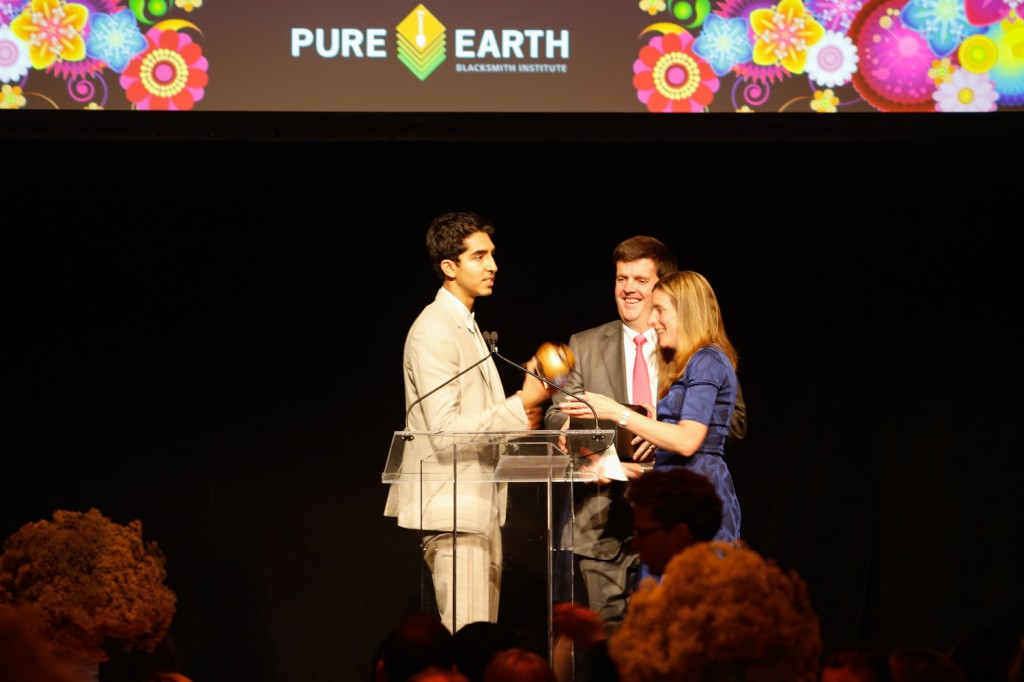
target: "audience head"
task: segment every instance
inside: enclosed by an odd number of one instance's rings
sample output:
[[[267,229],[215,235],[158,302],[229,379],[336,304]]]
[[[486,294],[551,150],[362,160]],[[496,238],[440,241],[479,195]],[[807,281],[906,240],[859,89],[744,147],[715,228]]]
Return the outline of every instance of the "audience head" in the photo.
[[[483,682],[485,668],[493,656],[502,651],[522,646],[521,637],[511,628],[502,624],[485,621],[480,621],[467,624],[458,629],[454,636],[454,660],[456,669],[465,675],[472,682]]]
[[[1007,635],[999,633],[989,628],[980,628],[965,632],[959,636],[949,650],[948,655],[962,671],[969,682],[1007,682],[1012,662],[1018,648],[1015,641]]]
[[[651,469],[629,483],[627,495],[633,510],[633,544],[641,559],[655,575],[661,575],[670,559],[694,543],[710,541],[714,537],[722,523],[722,503],[712,483],[704,476],[684,468]]]
[[[811,608],[805,583],[795,572],[784,573],[773,563],[739,542],[734,543],[714,542],[696,543],[675,556],[669,563],[660,584],[646,580],[632,596],[622,627],[609,639],[608,651],[622,679],[631,682],[733,682],[738,679],[747,682],[813,682],[817,679],[822,645],[818,620]]]
[[[949,656],[939,651],[924,647],[903,647],[891,651],[889,655],[889,662],[893,682],[967,682],[965,675]]]
[[[30,612],[22,608],[6,605],[0,605],[0,678],[6,682],[72,682],[76,679],[75,672],[69,667],[56,659],[51,646],[42,634],[41,625]]]
[[[178,654],[171,636],[165,636],[151,652],[139,649],[127,650],[118,649],[110,652],[110,658],[100,664],[100,675],[103,679],[145,682],[188,682],[188,677],[181,673]]]
[[[883,651],[867,645],[847,645],[832,650],[824,659],[820,676],[820,682],[891,682],[891,676],[887,654]]]
[[[454,663],[453,637],[449,630],[443,625],[437,616],[419,613],[403,616],[395,625],[380,645],[375,659],[374,682],[408,682],[414,674],[432,667],[451,669]]]
[[[497,653],[492,657],[484,672],[483,682],[557,682],[557,678],[550,664],[540,656],[523,648],[515,647]]]
[[[470,682],[467,677],[456,670],[449,668],[432,667],[414,674],[409,680],[409,682]]]
[[[1009,682],[1024,682],[1024,638],[1022,638],[1018,644],[1016,652],[1012,659],[1009,670]]]

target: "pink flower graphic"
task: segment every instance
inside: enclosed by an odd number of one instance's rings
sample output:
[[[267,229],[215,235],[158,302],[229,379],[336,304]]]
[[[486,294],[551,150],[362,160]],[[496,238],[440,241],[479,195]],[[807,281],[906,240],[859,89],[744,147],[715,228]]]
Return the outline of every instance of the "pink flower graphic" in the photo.
[[[652,38],[648,44],[641,49],[633,67],[634,73],[633,84],[637,91],[638,98],[652,113],[691,113],[703,111],[711,102],[719,87],[719,80],[709,64],[693,53],[691,48],[694,39],[685,29],[678,32]]]
[[[853,73],[852,82],[855,89],[870,105],[883,112],[909,111],[918,112],[933,112],[936,104],[932,98],[936,86],[928,75],[936,56],[931,50],[924,36],[902,23],[900,13],[909,0],[868,0],[851,24],[849,35],[859,54],[859,69]]]
[[[201,47],[187,35],[176,31],[153,28],[145,35],[150,47],[130,62],[120,77],[120,84],[125,88],[127,97],[139,110],[189,110],[204,96],[204,89],[208,82],[208,62],[202,55]]]

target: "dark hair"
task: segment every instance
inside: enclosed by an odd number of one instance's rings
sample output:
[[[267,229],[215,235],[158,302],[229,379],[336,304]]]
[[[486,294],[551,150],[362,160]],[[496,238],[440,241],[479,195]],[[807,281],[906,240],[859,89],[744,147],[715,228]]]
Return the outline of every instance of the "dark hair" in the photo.
[[[654,262],[659,280],[678,269],[677,261],[674,254],[669,247],[656,238],[647,236],[634,236],[620,243],[613,252],[613,265],[621,261],[629,262],[645,258],[649,258]]]
[[[1018,651],[1017,642],[1009,636],[986,626],[965,631],[958,636],[947,653],[952,660],[963,671],[969,682],[1006,682],[1015,655]]]
[[[405,682],[416,673],[431,667],[449,668],[454,664],[453,636],[437,617],[422,613],[406,614],[397,622],[378,648],[374,663],[381,662],[389,682]]]
[[[487,621],[475,621],[462,626],[454,635],[454,658],[456,668],[472,682],[482,682],[486,667],[494,655],[502,651],[522,646],[521,638],[514,629],[506,625]]]
[[[426,245],[432,268],[439,278],[443,281],[445,277],[440,265],[445,260],[458,261],[459,256],[466,251],[465,239],[474,233],[482,232],[488,235],[494,235],[493,225],[480,215],[470,212],[451,212],[440,215],[432,220],[426,236]]]
[[[626,496],[633,506],[649,507],[653,518],[662,523],[672,525],[685,523],[696,541],[711,541],[722,525],[722,502],[713,485],[707,477],[681,467],[669,467],[662,469],[652,469],[630,482]]]
[[[925,647],[900,647],[889,652],[889,661],[892,678],[894,682],[966,682],[967,678],[962,671],[947,654],[937,650]]]

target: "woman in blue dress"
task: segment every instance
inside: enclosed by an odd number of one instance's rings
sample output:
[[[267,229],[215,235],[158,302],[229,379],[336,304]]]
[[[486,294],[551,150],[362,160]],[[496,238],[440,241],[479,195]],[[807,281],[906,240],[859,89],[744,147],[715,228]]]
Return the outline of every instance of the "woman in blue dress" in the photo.
[[[655,468],[682,466],[703,474],[713,483],[723,503],[723,523],[715,539],[731,541],[740,537],[741,511],[724,453],[737,394],[736,368],[738,356],[726,333],[717,298],[706,278],[693,271],[680,271],[661,279],[654,288],[650,323],[658,333],[659,359],[659,399],[656,411],[646,406],[658,419],[640,415],[606,396],[586,392],[581,396],[597,410],[599,419],[613,419],[654,448]],[[588,416],[591,410],[581,401],[565,400],[560,408],[573,416]],[[638,452],[647,457],[648,448],[639,447]]]

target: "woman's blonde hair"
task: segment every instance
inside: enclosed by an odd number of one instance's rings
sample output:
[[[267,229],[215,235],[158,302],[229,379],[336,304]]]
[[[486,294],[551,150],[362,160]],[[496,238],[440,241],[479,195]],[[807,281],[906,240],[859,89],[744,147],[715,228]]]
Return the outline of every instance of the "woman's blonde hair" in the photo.
[[[659,280],[653,289],[668,294],[675,309],[678,323],[677,349],[661,348],[659,358],[659,378],[658,397],[663,399],[672,383],[681,377],[688,363],[696,351],[708,345],[715,345],[726,354],[735,370],[738,363],[738,355],[726,333],[718,301],[713,288],[703,275],[692,271],[678,271]]]

